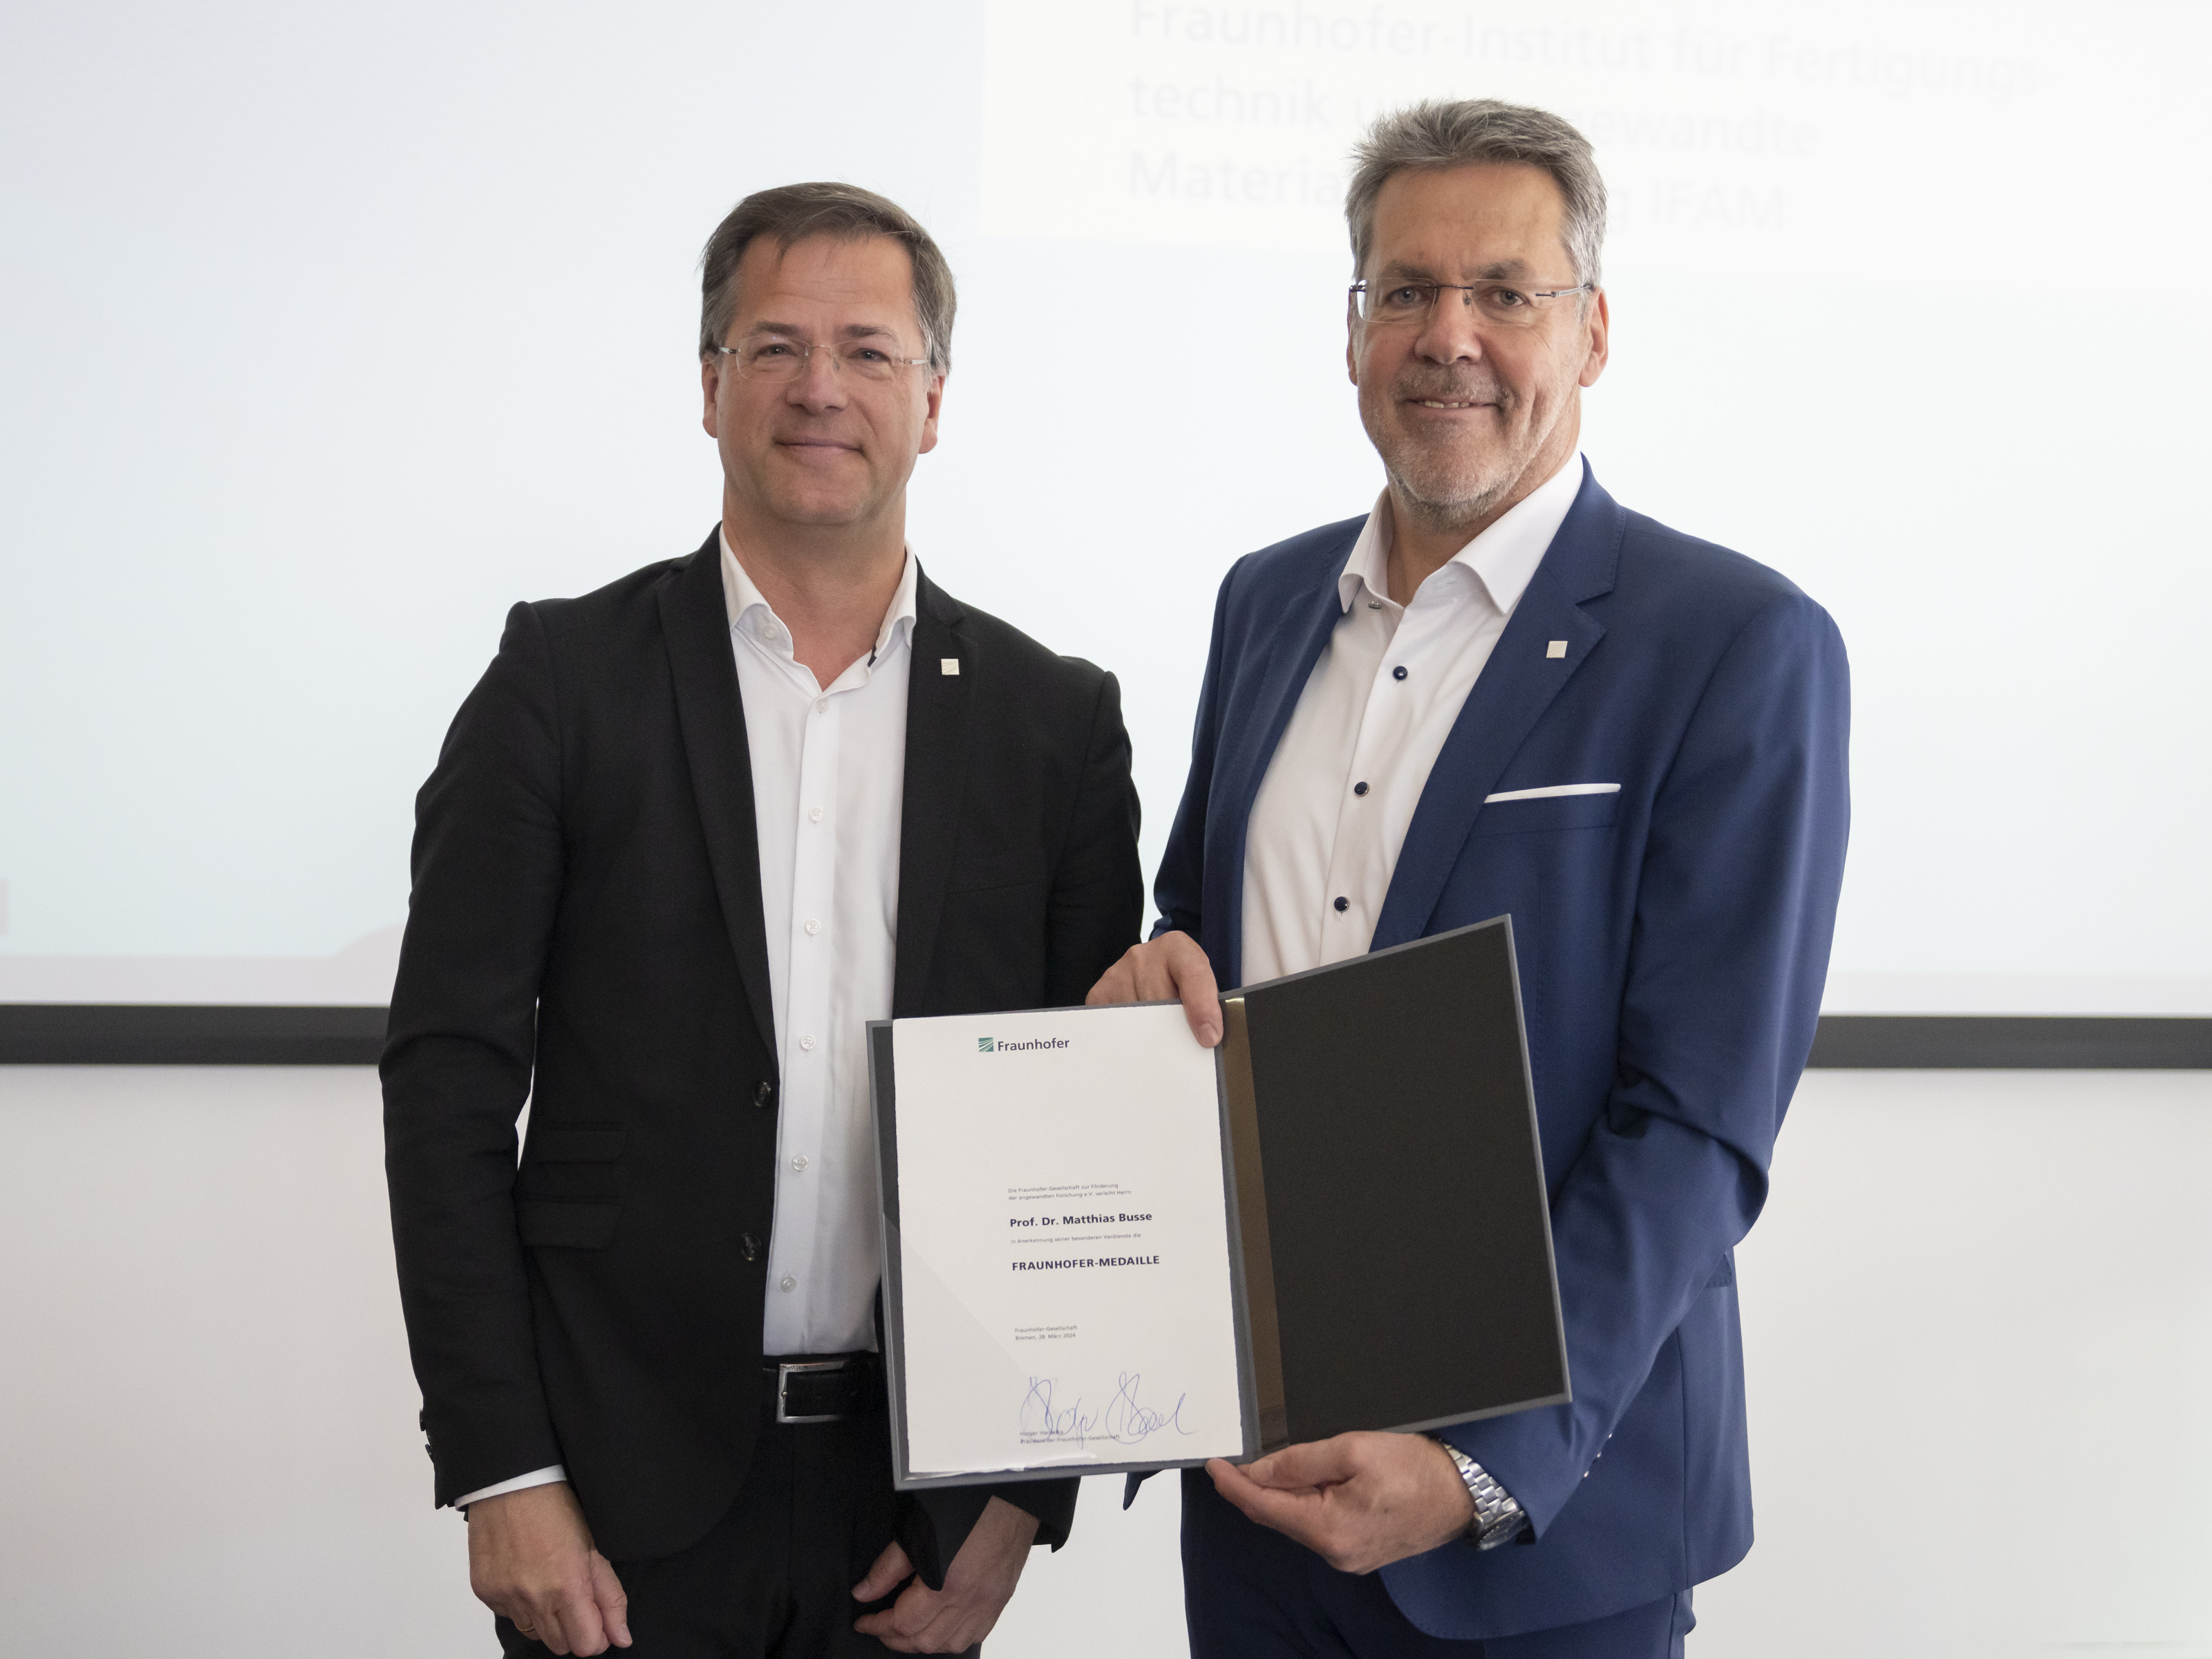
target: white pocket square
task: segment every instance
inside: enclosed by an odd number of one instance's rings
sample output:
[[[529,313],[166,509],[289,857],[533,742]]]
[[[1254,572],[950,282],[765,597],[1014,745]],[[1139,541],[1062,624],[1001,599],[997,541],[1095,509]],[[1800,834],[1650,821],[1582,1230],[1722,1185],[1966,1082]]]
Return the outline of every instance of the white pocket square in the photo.
[[[1551,786],[1492,793],[1485,798],[1485,804],[1558,797],[1595,795],[1618,793],[1622,786],[1617,782],[1595,782]]]

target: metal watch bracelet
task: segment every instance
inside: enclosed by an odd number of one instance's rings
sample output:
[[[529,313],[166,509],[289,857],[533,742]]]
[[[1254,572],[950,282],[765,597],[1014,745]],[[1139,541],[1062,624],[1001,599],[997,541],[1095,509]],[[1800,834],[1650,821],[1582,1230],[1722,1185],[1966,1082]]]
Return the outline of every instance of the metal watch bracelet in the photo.
[[[1474,1516],[1464,1537],[1479,1550],[1487,1550],[1511,1541],[1528,1526],[1528,1516],[1517,1501],[1479,1464],[1441,1438],[1431,1437],[1451,1459],[1474,1504]]]

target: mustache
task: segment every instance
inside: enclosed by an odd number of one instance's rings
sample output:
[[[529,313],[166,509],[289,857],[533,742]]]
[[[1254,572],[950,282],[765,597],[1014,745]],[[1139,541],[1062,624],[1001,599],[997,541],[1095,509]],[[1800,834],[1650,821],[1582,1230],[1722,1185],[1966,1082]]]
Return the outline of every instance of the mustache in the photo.
[[[1509,401],[1502,386],[1489,374],[1451,371],[1431,367],[1405,370],[1393,381],[1393,394],[1402,398],[1492,404],[1503,406]]]

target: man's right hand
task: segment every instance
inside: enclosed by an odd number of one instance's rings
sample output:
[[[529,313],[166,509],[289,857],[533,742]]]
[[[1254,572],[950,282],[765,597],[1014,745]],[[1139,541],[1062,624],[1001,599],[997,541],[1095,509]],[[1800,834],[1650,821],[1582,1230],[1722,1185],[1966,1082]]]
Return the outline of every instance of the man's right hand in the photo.
[[[611,1565],[596,1549],[580,1505],[567,1482],[553,1482],[476,1501],[467,1510],[471,1588],[477,1598],[556,1655],[592,1656],[632,1644],[626,1620],[626,1596]]]
[[[1170,931],[1151,941],[1133,946],[1096,984],[1085,999],[1087,1006],[1148,1001],[1181,1000],[1193,1033],[1202,1046],[1211,1048],[1220,1042],[1224,1026],[1216,980],[1209,958],[1194,939],[1178,931]]]

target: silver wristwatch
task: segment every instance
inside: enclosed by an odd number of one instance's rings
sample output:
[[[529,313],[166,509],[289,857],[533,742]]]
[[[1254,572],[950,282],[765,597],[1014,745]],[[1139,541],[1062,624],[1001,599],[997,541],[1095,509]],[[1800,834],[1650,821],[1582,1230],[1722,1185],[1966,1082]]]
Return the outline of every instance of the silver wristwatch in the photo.
[[[1487,1550],[1513,1540],[1528,1524],[1528,1517],[1516,1499],[1476,1462],[1443,1440],[1431,1436],[1451,1459],[1474,1504],[1474,1516],[1464,1536],[1480,1550]]]

